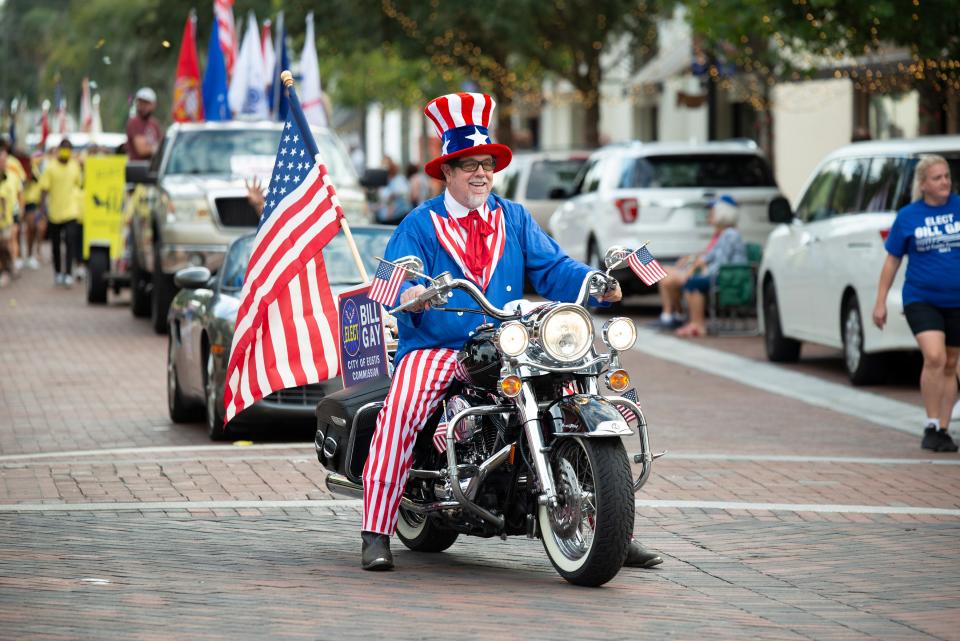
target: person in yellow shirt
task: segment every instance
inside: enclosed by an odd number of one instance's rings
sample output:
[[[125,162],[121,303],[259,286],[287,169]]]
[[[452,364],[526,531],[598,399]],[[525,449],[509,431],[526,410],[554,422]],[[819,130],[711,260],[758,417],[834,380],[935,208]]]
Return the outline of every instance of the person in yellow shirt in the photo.
[[[78,235],[81,230],[77,221],[79,215],[76,191],[82,184],[81,166],[72,156],[73,145],[65,137],[58,147],[56,155],[56,161],[48,163],[39,181],[43,201],[47,213],[49,236],[51,244],[56,286],[71,287],[73,282],[72,272],[75,259],[76,249],[79,245]],[[62,244],[66,246],[65,261],[61,262]]]
[[[42,242],[46,235],[47,227],[47,221],[45,213],[40,206],[41,192],[38,179],[41,172],[42,154],[38,153],[28,160],[30,170],[28,174],[24,192],[25,196],[25,206],[22,222],[25,226],[26,256],[26,267],[35,270],[39,269]]]
[[[22,210],[24,203],[23,196],[22,181],[12,169],[12,163],[8,162],[9,155],[8,146],[5,140],[0,140],[0,286],[6,286],[15,272],[14,254],[10,251],[16,239],[17,223],[17,214]]]
[[[10,249],[15,272],[19,272],[23,263],[20,257],[20,232],[25,203],[23,196],[23,192],[26,175],[24,168],[15,154],[11,144],[7,149],[7,155],[5,163],[6,174],[12,174],[19,183],[18,196],[15,201],[13,215],[13,225],[11,230]]]

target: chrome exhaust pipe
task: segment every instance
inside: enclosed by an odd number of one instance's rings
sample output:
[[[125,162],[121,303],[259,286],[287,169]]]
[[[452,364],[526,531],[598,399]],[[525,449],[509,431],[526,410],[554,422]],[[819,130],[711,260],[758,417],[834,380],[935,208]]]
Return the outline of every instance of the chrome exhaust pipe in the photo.
[[[341,474],[329,472],[325,481],[326,487],[331,493],[352,498],[363,498],[363,488],[361,484],[357,484]],[[455,501],[445,501],[422,504],[413,501],[407,497],[401,497],[401,507],[416,514],[424,514],[443,510],[461,508],[460,502]]]

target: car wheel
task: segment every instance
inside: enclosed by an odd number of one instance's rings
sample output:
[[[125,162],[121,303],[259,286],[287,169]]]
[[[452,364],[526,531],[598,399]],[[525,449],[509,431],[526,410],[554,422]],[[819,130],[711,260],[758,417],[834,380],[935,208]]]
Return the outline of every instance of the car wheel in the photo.
[[[845,301],[842,313],[842,332],[844,364],[850,380],[854,385],[864,385],[878,382],[884,378],[886,367],[884,354],[868,354],[864,352],[863,323],[857,296],[853,294]]]
[[[109,250],[104,248],[91,248],[89,257],[86,283],[87,287],[87,302],[93,304],[103,304],[107,302],[107,283],[105,277],[109,269]]]
[[[765,331],[764,342],[768,360],[775,362],[795,362],[800,358],[801,342],[783,336],[779,315],[779,311],[775,287],[771,281],[764,286],[764,299],[763,308]]]
[[[211,351],[207,356],[204,380],[205,386],[206,408],[206,419],[208,434],[211,440],[218,441],[225,440],[230,437],[230,429],[224,425],[224,417],[222,408],[218,398],[215,379],[215,365],[214,356]]]
[[[157,334],[165,334],[168,330],[168,321],[167,316],[175,291],[175,287],[172,277],[165,274],[161,271],[155,269],[152,279],[152,285],[153,291],[151,299],[151,308],[150,312],[152,325],[154,330]]]
[[[134,261],[131,267],[130,288],[131,286],[131,311],[134,317],[144,318],[150,315],[151,309],[151,297],[149,289],[149,281],[148,274]]]
[[[197,407],[185,400],[181,391],[176,367],[175,358],[174,337],[170,336],[168,340],[167,383],[168,407],[170,419],[175,423],[187,423],[198,419]]]

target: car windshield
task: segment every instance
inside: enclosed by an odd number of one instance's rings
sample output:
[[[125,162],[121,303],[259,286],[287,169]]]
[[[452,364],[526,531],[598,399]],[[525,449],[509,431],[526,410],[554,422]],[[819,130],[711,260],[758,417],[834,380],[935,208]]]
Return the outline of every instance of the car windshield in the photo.
[[[252,159],[255,164],[271,167],[277,154],[280,138],[281,129],[221,129],[208,130],[182,131],[175,137],[165,172],[169,175],[185,174],[192,175],[232,175],[237,173],[237,161],[241,159]],[[358,182],[347,153],[340,142],[326,130],[313,130],[321,157],[334,184],[338,186],[353,186]]]
[[[625,188],[746,187],[774,187],[775,183],[768,164],[762,157],[745,154],[725,154],[693,155],[685,154],[641,157],[626,160],[621,176],[620,187]]]
[[[552,190],[561,189],[567,194],[573,193],[575,180],[580,170],[586,161],[586,157],[577,159],[549,160],[541,160],[533,162],[531,166],[525,197],[532,200],[549,198]]]
[[[330,286],[340,286],[358,284],[362,282],[343,234],[337,234],[323,250],[323,255]],[[222,271],[221,290],[229,292],[236,292],[242,288],[243,281],[254,243],[255,235],[251,234],[238,239],[231,245],[223,265]],[[392,230],[375,228],[356,227],[351,230],[369,276],[376,272],[377,265],[376,256],[383,256]]]

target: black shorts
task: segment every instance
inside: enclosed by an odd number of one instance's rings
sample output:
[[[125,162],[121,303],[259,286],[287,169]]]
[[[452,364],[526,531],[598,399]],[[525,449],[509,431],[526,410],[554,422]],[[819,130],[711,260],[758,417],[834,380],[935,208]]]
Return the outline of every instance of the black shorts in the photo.
[[[907,321],[914,335],[924,331],[940,331],[945,333],[945,345],[953,347],[960,347],[960,308],[945,308],[922,302],[905,305],[904,311]]]

